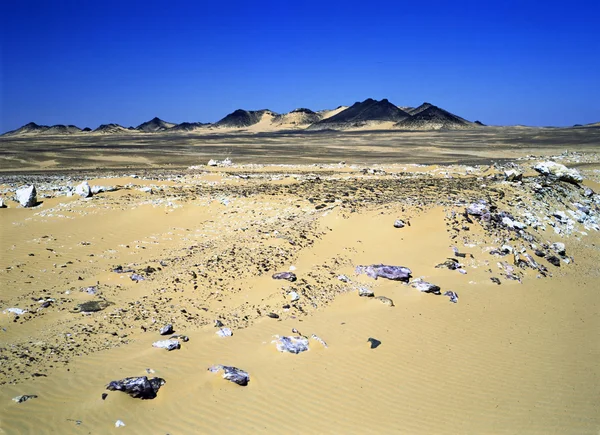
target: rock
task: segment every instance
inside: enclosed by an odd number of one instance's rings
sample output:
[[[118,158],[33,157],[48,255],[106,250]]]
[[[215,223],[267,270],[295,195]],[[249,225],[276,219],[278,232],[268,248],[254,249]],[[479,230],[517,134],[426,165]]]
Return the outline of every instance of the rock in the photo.
[[[87,198],[92,196],[92,191],[87,181],[84,181],[75,187],[75,193],[79,195],[80,197]]]
[[[90,301],[78,304],[72,311],[78,313],[88,313],[101,311],[114,303],[104,300],[98,301]]]
[[[8,314],[11,313],[19,316],[24,314],[28,311],[27,310],[14,307],[10,308],[8,308],[3,311],[4,314]]]
[[[546,253],[540,250],[535,250],[534,254],[537,256],[542,258],[546,256]]]
[[[275,279],[286,280],[290,282],[293,282],[297,280],[297,279],[296,275],[292,272],[280,272],[272,275],[272,278]]]
[[[520,172],[516,170],[512,169],[508,170],[504,170],[505,179],[506,181],[513,182],[517,182],[522,180],[523,174]]]
[[[148,187],[142,187],[137,190],[143,193],[147,193],[152,194],[154,193],[152,188],[147,186]]]
[[[116,268],[112,269],[113,272],[118,273],[128,273],[135,272],[131,269],[125,269],[120,265],[119,264]]]
[[[126,426],[124,422],[121,420],[117,420],[115,423],[115,427],[118,428],[118,427],[122,427]]]
[[[157,348],[161,348],[165,349],[169,351],[176,350],[181,348],[181,345],[179,341],[175,339],[168,339],[166,340],[158,341],[153,343],[152,346]]]
[[[564,243],[560,242],[556,242],[551,245],[551,249],[555,251],[558,254],[562,256],[566,255],[566,248]]]
[[[360,297],[374,297],[375,294],[374,294],[373,290],[370,289],[365,287],[359,287],[358,289],[358,293]]]
[[[221,370],[223,371],[223,378],[230,381],[235,383],[241,386],[247,386],[250,380],[249,374],[242,370],[235,367],[229,366],[220,365],[216,365],[209,368],[208,370],[214,373],[216,373]]]
[[[397,228],[401,228],[405,227],[405,222],[403,220],[399,219],[397,219],[394,223],[394,227]]]
[[[168,338],[171,339],[178,339],[184,342],[188,342],[189,341],[189,337],[184,335],[175,334]]]
[[[328,346],[326,342],[315,334],[312,334],[310,338],[318,342],[326,348],[328,348]]]
[[[381,265],[359,266],[356,267],[356,273],[359,274],[363,273],[372,278],[376,279],[380,277],[392,280],[396,280],[401,281],[408,282],[411,276],[412,271],[408,268],[400,266],[394,266],[379,264]]]
[[[120,380],[110,382],[106,387],[109,391],[122,391],[134,398],[147,399],[153,399],[156,397],[159,390],[166,382],[164,379],[156,377],[149,380],[146,376],[141,377],[130,377]]]
[[[495,277],[491,277],[490,280],[496,284],[499,285],[501,285],[501,282],[499,278]]]
[[[268,314],[267,312],[267,317],[269,317],[275,319],[279,319],[279,315],[275,313],[271,312],[269,312]]]
[[[24,187],[16,191],[16,198],[22,207],[34,207],[37,203],[37,194],[36,189],[34,185],[29,185],[31,186]]]
[[[297,292],[293,291],[289,293],[289,295],[292,303],[293,302],[298,301],[300,298],[299,294]]]
[[[584,190],[583,195],[584,197],[588,198],[594,195],[594,191],[590,188],[586,187]]]
[[[466,210],[467,214],[480,217],[489,212],[487,205],[487,202],[484,200],[480,200],[476,203],[473,203],[468,206]]]
[[[17,403],[22,403],[31,399],[37,398],[39,396],[35,395],[21,395],[13,398],[12,400]]]
[[[371,349],[375,349],[381,345],[382,343],[381,341],[371,337],[366,341],[370,343],[370,347]]]
[[[440,295],[441,294],[440,287],[434,284],[421,280],[416,281],[416,280],[410,285],[414,288],[422,292],[436,294],[436,295]]]
[[[221,328],[215,333],[221,337],[229,337],[233,335],[233,333],[231,329],[229,328]]]
[[[345,275],[340,275],[336,278],[339,280],[346,283],[350,282],[350,279]]]
[[[552,161],[548,161],[546,162],[541,162],[534,166],[534,169],[541,174],[547,176],[553,176],[557,178],[562,181],[576,184],[582,182],[583,178],[576,169],[570,169],[563,165]]]
[[[450,297],[449,298],[450,302],[455,303],[459,302],[458,301],[458,294],[455,292],[451,291],[447,291],[442,295]]]
[[[284,336],[280,337],[276,336],[278,338],[272,342],[276,344],[276,346],[278,351],[283,352],[287,352],[297,354],[309,350],[309,343],[307,338],[300,336]]]
[[[7,207],[4,202],[3,198],[0,198],[0,208],[5,208]]]
[[[561,263],[559,258],[553,255],[548,257],[547,256],[547,261],[553,265],[557,267],[560,267],[560,263]]]
[[[170,324],[168,324],[164,326],[159,330],[160,335],[166,335],[173,334],[174,332],[173,326]]]
[[[390,306],[390,307],[394,307],[394,305],[393,300],[384,296],[379,296],[374,298],[377,300],[378,300],[384,304]]]
[[[145,280],[145,277],[139,274],[135,273],[133,273],[130,277],[131,280],[137,282]]]
[[[211,158],[207,164],[209,166],[214,167],[218,166],[218,162],[216,160],[212,159]]]
[[[219,320],[217,319],[213,322],[215,322],[215,325],[213,326],[220,328],[224,326],[224,324]]]
[[[455,270],[461,268],[461,266],[457,259],[452,258],[448,258],[446,261],[435,266],[437,268],[446,268],[450,270]]]

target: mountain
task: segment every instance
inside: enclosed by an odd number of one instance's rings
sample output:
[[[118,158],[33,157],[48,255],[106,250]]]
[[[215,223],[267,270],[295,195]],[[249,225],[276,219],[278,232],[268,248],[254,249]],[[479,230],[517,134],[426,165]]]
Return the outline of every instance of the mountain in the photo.
[[[110,123],[112,124],[103,124],[94,130],[95,133],[108,134],[113,134],[128,133],[131,131],[130,130],[118,124]]]
[[[346,106],[341,105],[336,108],[331,110],[321,110],[317,112],[316,113],[320,116],[322,121],[323,120],[328,119],[337,114],[349,108]]]
[[[31,134],[38,134],[50,128],[49,126],[39,125],[33,122],[30,122],[15,130],[9,131],[3,134],[3,136],[11,136]]]
[[[379,101],[370,98],[362,102],[357,102],[348,108],[328,118],[321,121],[310,127],[310,129],[321,129],[325,128],[340,129],[363,126],[369,124],[374,124],[391,121],[396,122],[400,121],[409,117],[410,115],[391,103],[386,99]]]
[[[184,122],[170,128],[169,131],[172,132],[188,132],[195,131],[209,126],[211,125],[207,123],[195,122]]]
[[[80,133],[82,131],[79,127],[72,125],[53,125],[46,130],[41,133],[47,135],[60,135]]]
[[[136,127],[137,130],[149,133],[163,131],[167,130],[177,125],[177,124],[167,122],[162,120],[156,117],[148,121],[143,123]]]
[[[319,114],[309,109],[303,108],[298,108],[288,113],[275,116],[272,121],[272,125],[279,127],[288,127],[290,128],[306,126],[319,122],[322,118]]]
[[[429,103],[423,103],[422,105],[414,109],[410,113],[410,117],[395,124],[397,128],[408,130],[428,130],[451,129],[457,129],[472,128],[474,124],[445,110],[433,105]]]
[[[213,125],[214,127],[229,128],[242,128],[249,127],[262,121],[265,115],[274,117],[278,115],[266,109],[254,111],[249,111],[238,109],[228,115]]]

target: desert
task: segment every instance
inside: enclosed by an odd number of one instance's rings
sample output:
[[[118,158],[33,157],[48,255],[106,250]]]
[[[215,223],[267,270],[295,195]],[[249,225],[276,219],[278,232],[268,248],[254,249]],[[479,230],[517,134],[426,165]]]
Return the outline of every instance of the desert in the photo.
[[[427,117],[402,116],[386,101],[378,107],[369,99],[365,109],[378,120],[357,127],[356,110],[340,117],[352,105],[333,112],[325,128],[319,111],[301,111],[286,115],[237,113],[235,127],[182,126],[152,120],[136,132],[114,128],[109,132],[24,132],[0,136],[0,250],[0,433],[401,433],[596,433],[600,423],[597,393],[600,379],[599,358],[600,163],[598,126],[555,128],[468,126],[450,129]]]

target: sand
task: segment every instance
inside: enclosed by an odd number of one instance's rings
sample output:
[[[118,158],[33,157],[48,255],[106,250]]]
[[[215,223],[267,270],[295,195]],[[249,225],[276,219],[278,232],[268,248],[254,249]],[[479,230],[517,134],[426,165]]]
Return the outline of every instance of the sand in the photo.
[[[526,174],[523,184],[503,182],[501,166],[334,165],[266,166],[248,165],[175,171],[99,172],[46,173],[35,177],[43,204],[27,210],[8,200],[8,208],[0,210],[0,349],[0,433],[206,433],[574,433],[597,433],[600,426],[600,368],[598,269],[600,233],[579,223],[557,235],[549,223],[545,229],[528,227],[536,245],[564,241],[567,251],[558,268],[534,256],[550,272],[544,278],[538,269],[514,267],[520,281],[507,279],[497,263],[513,263],[513,257],[489,253],[503,243],[532,252],[531,244],[511,230],[490,227],[473,216],[470,224],[460,215],[469,203],[483,197],[520,219],[527,210],[546,217],[556,209],[571,210],[584,190],[560,181],[550,186],[542,200],[533,193],[534,184],[543,181],[531,168],[536,158],[517,162]],[[456,305],[443,295],[424,294],[404,283],[355,274],[355,266],[381,263],[410,267],[414,275],[460,295]],[[140,400],[104,388],[112,380],[147,375],[167,380],[154,400]],[[556,156],[560,162],[581,168],[585,185],[600,192],[599,157],[593,153]],[[274,335],[291,335],[294,327],[307,337],[315,333],[327,343],[327,348],[311,339],[309,351],[296,355],[278,352],[272,342]],[[191,339],[173,352],[151,347],[166,322]],[[92,185],[119,186],[119,191],[100,193],[88,199],[65,195],[57,187],[76,184],[86,178]],[[213,364],[233,365],[250,373],[250,384],[242,388],[206,370]],[[72,312],[78,303],[92,300],[111,301],[103,311],[87,314]],[[458,258],[467,274],[434,266],[453,256],[453,245],[467,256]],[[26,176],[3,176],[0,190],[4,199]],[[394,306],[356,295],[360,285],[393,300]],[[272,273],[293,270],[299,279],[294,283],[271,279]],[[117,264],[147,277],[136,284],[127,273],[112,272]],[[233,330],[233,337],[217,337],[216,318]],[[39,397],[18,405],[10,399],[23,393]],[[10,306],[29,310],[22,316],[1,313]],[[400,217],[411,224],[399,230],[392,225]],[[370,349],[369,337],[382,341],[380,347]],[[48,308],[40,309],[40,301],[55,299]],[[289,292],[296,291],[301,298],[292,304]],[[96,285],[96,296],[81,290]],[[127,426],[115,429],[115,421],[122,420]],[[153,194],[139,190],[151,186]]]

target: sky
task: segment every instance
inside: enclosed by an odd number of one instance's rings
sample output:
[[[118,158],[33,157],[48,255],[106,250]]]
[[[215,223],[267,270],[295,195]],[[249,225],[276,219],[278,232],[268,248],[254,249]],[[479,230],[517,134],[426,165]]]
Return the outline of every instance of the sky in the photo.
[[[44,125],[67,124],[95,128],[106,122],[135,126],[156,116],[171,122],[215,122],[239,107],[247,110],[268,109],[282,113],[304,106],[313,110],[329,109],[370,98],[386,98],[399,106],[416,106],[426,101],[468,119],[496,125],[562,126],[600,122],[600,3],[591,1],[440,1],[436,0],[390,1],[225,1],[21,1],[0,1],[0,132],[15,129],[31,121]]]

